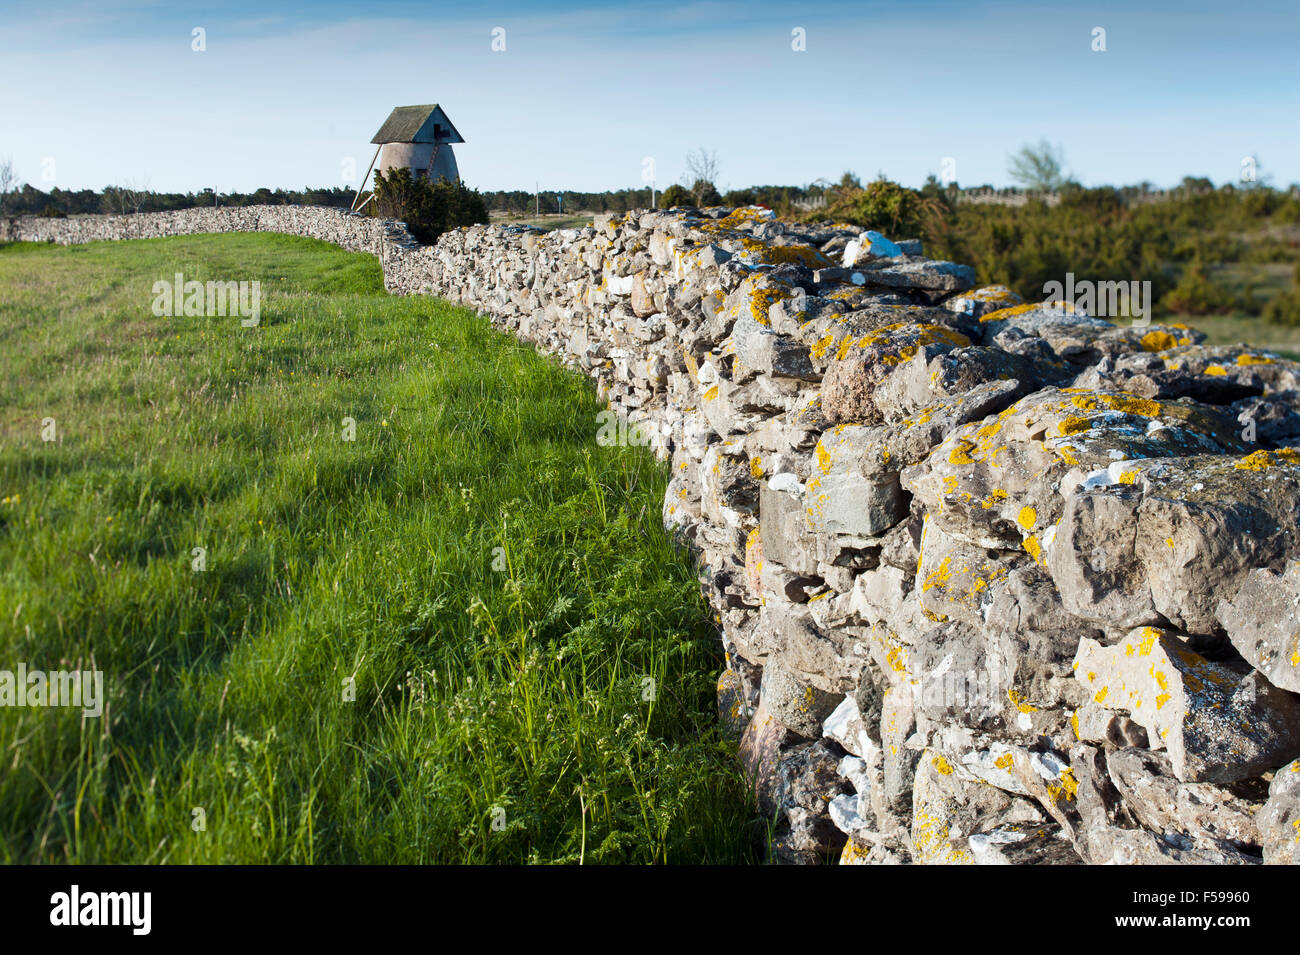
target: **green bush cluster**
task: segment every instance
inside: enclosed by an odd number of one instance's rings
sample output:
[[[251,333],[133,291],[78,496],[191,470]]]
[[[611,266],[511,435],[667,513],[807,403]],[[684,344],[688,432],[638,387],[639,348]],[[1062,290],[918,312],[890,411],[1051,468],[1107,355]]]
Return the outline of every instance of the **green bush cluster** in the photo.
[[[1293,326],[1300,326],[1300,262],[1297,262],[1292,271],[1292,285],[1290,289],[1274,297],[1265,304],[1262,314],[1264,318],[1277,324]]]
[[[1205,263],[1199,257],[1187,266],[1178,282],[1163,298],[1163,304],[1170,312],[1186,315],[1210,315],[1230,311],[1238,306],[1238,301],[1232,294],[1212,280],[1207,274]]]
[[[691,192],[680,184],[673,184],[663,191],[658,202],[659,208],[665,209],[694,206],[695,200]]]
[[[442,233],[458,227],[487,223],[489,219],[487,206],[481,194],[458,181],[440,179],[433,181],[424,177],[413,177],[408,168],[393,168],[386,173],[375,171],[374,202],[369,206],[376,214],[402,220],[414,238],[425,245],[434,244]]]
[[[914,237],[924,232],[931,220],[942,217],[947,211],[941,202],[883,178],[870,182],[864,187],[858,185],[854,177],[847,173],[825,209],[817,211],[816,216],[848,221],[878,230],[894,238]]]

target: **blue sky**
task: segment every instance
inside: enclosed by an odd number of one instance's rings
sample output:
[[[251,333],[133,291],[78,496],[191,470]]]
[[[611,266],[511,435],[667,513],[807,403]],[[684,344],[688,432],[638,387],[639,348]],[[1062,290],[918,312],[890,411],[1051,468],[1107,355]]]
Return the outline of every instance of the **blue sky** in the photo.
[[[11,156],[20,177],[41,188],[97,188],[119,182],[168,191],[342,184],[347,159],[363,173],[374,149],[368,143],[392,106],[439,101],[468,141],[455,149],[463,178],[479,188],[608,189],[640,185],[643,158],[653,157],[660,188],[682,177],[685,153],[701,146],[718,153],[721,187],[802,183],[852,170],[865,179],[880,174],[916,186],[951,157],[960,183],[1007,185],[1007,156],[1022,144],[1046,138],[1063,146],[1070,170],[1085,184],[1152,182],[1170,186],[1189,174],[1230,182],[1251,153],[1277,185],[1300,182],[1300,3],[1259,0],[1231,6],[1211,3],[833,2],[810,5],[765,2],[510,3],[480,2],[234,3],[214,6],[164,2],[14,4],[0,1],[0,158]],[[1106,52],[1092,51],[1094,27],[1106,29]],[[492,51],[493,28],[505,28],[505,51]],[[195,27],[206,31],[206,51],[191,50]],[[806,51],[792,50],[793,29],[805,30]]]

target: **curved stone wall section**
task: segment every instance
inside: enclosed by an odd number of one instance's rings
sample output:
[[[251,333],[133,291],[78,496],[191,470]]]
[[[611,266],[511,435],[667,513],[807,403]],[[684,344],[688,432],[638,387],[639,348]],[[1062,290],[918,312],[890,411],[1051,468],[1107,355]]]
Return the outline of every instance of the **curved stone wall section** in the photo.
[[[272,206],[201,208],[128,215],[92,215],[61,218],[28,217],[0,219],[0,240],[72,244],[103,240],[143,239],[177,235],[234,232],[275,232],[314,238],[333,243],[351,251],[376,255],[385,267],[385,276],[393,256],[419,247],[400,221],[353,215],[343,210],[326,207]]]
[[[729,662],[719,681],[719,717],[738,738],[764,808],[778,816],[777,860],[860,863],[1292,862],[1300,852],[1300,410],[1300,364],[1250,347],[1210,347],[1186,327],[1114,325],[1075,308],[1022,303],[1004,287],[974,289],[970,268],[923,258],[920,246],[840,227],[781,224],[759,209],[604,216],[580,231],[474,226],[419,248],[400,224],[323,209],[264,207],[61,220],[11,219],[0,236],[57,242],[235,230],[294,232],[380,256],[390,292],[435,294],[481,311],[496,324],[593,376],[601,394],[673,470],[662,513],[666,527],[695,550]]]

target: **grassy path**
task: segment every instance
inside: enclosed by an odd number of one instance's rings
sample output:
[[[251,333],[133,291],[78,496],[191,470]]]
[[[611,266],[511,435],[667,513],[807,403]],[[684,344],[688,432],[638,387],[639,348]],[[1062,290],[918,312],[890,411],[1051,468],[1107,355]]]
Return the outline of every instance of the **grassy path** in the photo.
[[[218,235],[58,248],[15,244],[0,250],[0,668],[102,669],[108,708],[97,720],[70,709],[0,707],[0,859],[9,862],[752,862],[764,835],[749,813],[730,747],[716,737],[712,683],[720,662],[688,560],[667,543],[658,521],[666,474],[644,450],[596,445],[598,404],[587,382],[490,328],[485,320],[436,300],[386,296],[376,260],[309,240],[273,235]],[[180,271],[186,279],[262,281],[262,326],[244,329],[236,317],[153,317],[151,285]],[[41,440],[46,418],[54,418],[56,441]],[[355,420],[355,440],[344,440],[345,417]]]

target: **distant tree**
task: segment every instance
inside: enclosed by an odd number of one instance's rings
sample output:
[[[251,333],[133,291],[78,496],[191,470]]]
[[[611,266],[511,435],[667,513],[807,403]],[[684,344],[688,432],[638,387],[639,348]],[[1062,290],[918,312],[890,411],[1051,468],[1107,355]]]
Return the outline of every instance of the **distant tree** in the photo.
[[[660,208],[668,209],[676,207],[691,206],[696,205],[693,193],[684,186],[679,184],[671,184],[661,195],[659,203]]]
[[[955,182],[944,184],[933,174],[929,174],[919,193],[923,198],[934,199],[941,203],[946,207],[950,207],[960,191],[959,185]]]
[[[703,180],[713,183],[719,174],[719,165],[716,152],[710,152],[702,147],[687,154],[685,161],[685,172],[684,181],[689,182]]]
[[[1025,188],[1036,191],[1053,192],[1061,188],[1066,182],[1068,177],[1064,170],[1065,156],[1060,146],[1054,146],[1044,138],[1036,146],[1026,145],[1009,158],[1008,173],[1013,180]]]
[[[691,189],[696,205],[700,207],[718,206],[723,204],[722,196],[712,182],[700,179],[695,181]]]
[[[1232,295],[1209,276],[1206,264],[1199,256],[1189,263],[1176,286],[1165,295],[1163,304],[1172,313],[1182,315],[1201,315],[1227,313],[1237,304]]]
[[[9,204],[9,195],[17,189],[17,176],[14,170],[11,158],[7,157],[0,164],[0,215],[6,215]]]
[[[702,147],[687,154],[685,162],[685,171],[683,182],[695,198],[694,204],[698,206],[721,205],[722,199],[715,185],[719,171],[719,166],[716,152],[710,152]]]
[[[122,186],[106,186],[102,192],[101,204],[105,212],[116,214],[128,214],[141,212],[150,194],[147,179],[142,186],[137,187],[132,180],[126,180]]]

